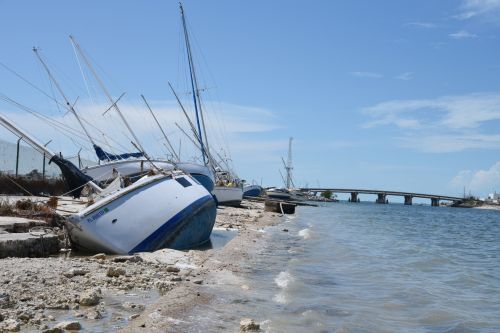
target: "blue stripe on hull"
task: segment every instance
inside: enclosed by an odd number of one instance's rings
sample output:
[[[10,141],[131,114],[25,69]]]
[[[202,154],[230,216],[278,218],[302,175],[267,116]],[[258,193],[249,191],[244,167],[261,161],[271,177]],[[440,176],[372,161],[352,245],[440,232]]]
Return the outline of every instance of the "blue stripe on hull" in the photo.
[[[252,189],[245,191],[243,195],[249,197],[256,197],[260,195],[261,193],[261,189],[257,188],[253,188],[255,189]]]
[[[154,251],[163,248],[170,248],[179,250],[198,246],[208,241],[215,222],[216,212],[216,206],[212,197],[208,195],[199,199],[175,215],[129,252],[129,253]]]
[[[203,174],[201,174],[191,173],[191,176],[195,179],[203,186],[207,189],[207,191],[211,193],[212,192],[214,188],[214,184],[213,180],[209,177]]]

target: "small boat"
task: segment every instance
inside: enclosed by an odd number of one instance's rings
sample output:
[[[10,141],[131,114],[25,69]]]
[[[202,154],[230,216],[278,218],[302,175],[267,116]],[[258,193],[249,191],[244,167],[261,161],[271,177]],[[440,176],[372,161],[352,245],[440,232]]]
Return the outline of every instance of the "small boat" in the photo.
[[[213,192],[214,195],[219,205],[224,206],[232,206],[236,207],[240,206],[243,198],[243,190],[241,187],[221,186],[215,186]]]
[[[252,185],[248,184],[250,185],[245,185],[243,188],[243,196],[246,197],[257,197],[261,195],[263,190],[263,189],[261,186],[257,185]]]
[[[268,188],[270,189],[266,189],[266,193],[267,197],[274,199],[286,200],[290,200],[292,199],[292,195],[290,193],[287,189],[273,188]]]
[[[146,175],[127,187],[123,187],[120,175],[103,190],[90,176],[85,174],[69,161],[53,153],[0,114],[0,124],[25,141],[42,154],[46,156],[60,168],[71,194],[76,198],[80,197],[84,186],[97,193],[90,205],[79,210],[68,218],[66,225],[72,245],[78,249],[119,254],[124,254],[145,251],[152,251],[166,247],[177,249],[185,249],[200,245],[208,241],[215,222],[216,212],[216,204],[211,194],[201,185],[187,174],[180,171],[165,171],[158,169],[155,175]]]

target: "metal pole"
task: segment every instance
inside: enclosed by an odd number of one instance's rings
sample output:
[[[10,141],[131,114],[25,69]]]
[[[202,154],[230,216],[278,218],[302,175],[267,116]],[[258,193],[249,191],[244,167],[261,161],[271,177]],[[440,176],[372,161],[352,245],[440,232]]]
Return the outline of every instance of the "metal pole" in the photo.
[[[78,155],[78,161],[79,169],[83,168],[82,167],[80,154],[82,149],[81,148],[78,152],[77,157]]]
[[[46,173],[45,166],[46,156],[44,153],[43,157],[43,161],[42,174],[42,180],[45,181],[45,171]]]
[[[43,162],[42,175],[42,179],[45,180],[46,165],[45,164],[46,159],[46,155],[44,152],[43,157]],[[48,142],[44,144],[44,147],[48,147],[46,146],[53,140],[49,140]]]
[[[18,177],[19,165],[19,160],[20,146],[20,142],[22,139],[22,137],[18,139],[17,143],[17,147],[16,162],[16,178]]]

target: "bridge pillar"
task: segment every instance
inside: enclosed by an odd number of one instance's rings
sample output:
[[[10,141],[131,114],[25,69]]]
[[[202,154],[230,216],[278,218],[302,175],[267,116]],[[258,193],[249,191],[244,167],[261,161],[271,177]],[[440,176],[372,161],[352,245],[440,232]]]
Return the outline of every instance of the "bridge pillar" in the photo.
[[[404,204],[407,205],[412,205],[412,196],[410,195],[405,195],[404,198]]]
[[[439,206],[439,199],[437,198],[431,198],[431,206]]]
[[[386,194],[384,193],[378,193],[378,198],[376,199],[376,203],[381,204],[385,204],[389,202],[386,199]]]
[[[351,196],[349,201],[352,202],[356,203],[359,202],[358,193],[356,192],[351,192]]]

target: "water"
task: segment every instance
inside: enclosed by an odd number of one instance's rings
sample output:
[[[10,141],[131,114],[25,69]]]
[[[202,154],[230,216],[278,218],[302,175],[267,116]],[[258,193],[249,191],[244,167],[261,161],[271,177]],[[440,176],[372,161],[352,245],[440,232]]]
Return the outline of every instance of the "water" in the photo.
[[[212,331],[233,332],[238,330],[239,320],[243,317],[255,318],[267,332],[500,332],[500,211],[479,210],[418,206],[334,203],[319,208],[299,207],[295,216],[286,216],[283,224],[267,229],[250,260],[241,262],[241,272],[215,287],[204,287],[216,296],[213,304],[196,306],[185,318],[188,324],[178,329],[191,332]]]

